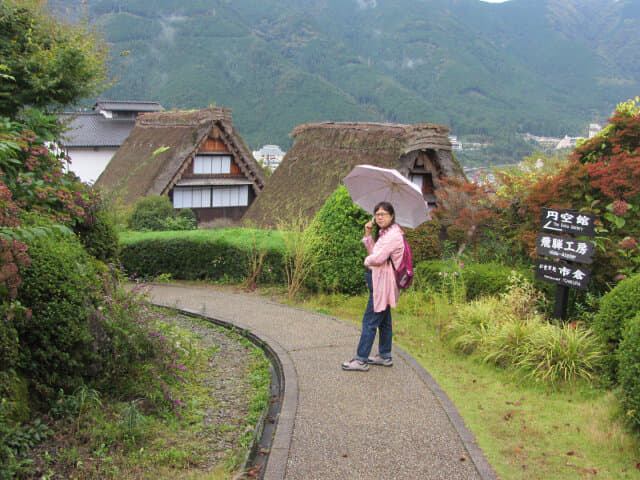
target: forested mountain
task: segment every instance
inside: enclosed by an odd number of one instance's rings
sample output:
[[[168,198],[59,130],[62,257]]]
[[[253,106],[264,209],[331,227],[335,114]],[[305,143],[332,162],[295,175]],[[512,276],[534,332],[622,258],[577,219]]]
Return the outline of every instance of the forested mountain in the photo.
[[[491,161],[506,161],[527,151],[515,134],[529,132],[538,135],[586,135],[588,122],[604,122],[619,102],[640,94],[640,3],[636,0],[512,0],[498,5],[472,0],[181,0],[52,0],[53,11],[62,16],[77,15],[84,3],[89,22],[102,32],[111,47],[110,73],[118,80],[101,96],[106,99],[157,100],[167,108],[203,108],[213,103],[233,109],[234,123],[252,149],[271,142],[289,148],[289,134],[296,125],[311,121],[346,121],[433,122],[450,126],[453,133],[468,140],[497,143]]]

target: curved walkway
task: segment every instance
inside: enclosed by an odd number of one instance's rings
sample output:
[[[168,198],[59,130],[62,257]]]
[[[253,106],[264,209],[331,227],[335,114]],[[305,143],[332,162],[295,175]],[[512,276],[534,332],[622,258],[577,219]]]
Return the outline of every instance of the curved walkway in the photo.
[[[156,303],[186,310],[230,323],[249,331],[267,343],[279,357],[284,374],[285,392],[273,442],[263,477],[267,480],[367,480],[372,479],[495,480],[496,476],[451,402],[430,375],[410,356],[394,345],[394,367],[371,367],[369,372],[343,372],[340,367],[340,362],[352,357],[359,338],[359,331],[354,325],[326,315],[281,304],[254,296],[230,293],[207,287],[156,285],[151,292],[151,299]]]

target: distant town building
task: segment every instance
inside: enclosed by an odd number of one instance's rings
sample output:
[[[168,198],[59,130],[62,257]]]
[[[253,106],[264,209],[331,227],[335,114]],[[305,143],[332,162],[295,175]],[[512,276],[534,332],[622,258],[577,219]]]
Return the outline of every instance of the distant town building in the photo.
[[[163,106],[156,102],[118,101],[101,101],[96,102],[91,112],[63,113],[59,118],[67,124],[68,130],[63,136],[59,146],[71,160],[69,169],[79,176],[82,181],[92,183],[96,181],[118,149],[124,142],[134,127],[136,117],[141,113],[164,111]]]
[[[456,151],[460,151],[463,150],[462,144],[455,135],[449,135],[449,139],[451,143],[452,149],[452,150]]]
[[[593,137],[599,133],[602,129],[602,126],[596,123],[590,123],[589,126],[588,137],[589,139]]]
[[[486,144],[475,142],[467,142],[463,144],[461,140],[459,140],[457,136],[453,135],[449,135],[449,140],[452,146],[452,151],[467,151],[478,150],[486,146]]]
[[[573,137],[566,135],[562,138],[536,136],[529,133],[525,133],[523,138],[527,141],[536,143],[542,147],[549,150],[553,149],[558,150],[575,147],[578,140],[584,140],[584,137]],[[602,130],[602,126],[596,123],[590,123],[588,130],[588,138],[591,138],[596,135]]]
[[[263,167],[268,168],[272,171],[276,169],[281,162],[284,157],[286,152],[283,152],[278,145],[265,145],[259,150],[252,152],[254,157]]]
[[[555,148],[555,150],[559,150],[569,148],[573,148],[576,146],[576,142],[583,139],[583,137],[571,137],[567,135],[565,135],[565,137],[559,141]]]

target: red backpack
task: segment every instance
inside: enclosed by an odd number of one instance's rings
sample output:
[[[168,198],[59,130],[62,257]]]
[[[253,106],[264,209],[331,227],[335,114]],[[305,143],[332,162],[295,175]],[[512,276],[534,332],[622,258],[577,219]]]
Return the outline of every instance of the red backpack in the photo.
[[[391,264],[394,270],[396,279],[397,286],[401,289],[407,289],[412,285],[414,274],[412,260],[412,252],[404,234],[402,236],[404,244],[404,251],[401,263],[398,268],[396,268],[390,256],[388,260]]]

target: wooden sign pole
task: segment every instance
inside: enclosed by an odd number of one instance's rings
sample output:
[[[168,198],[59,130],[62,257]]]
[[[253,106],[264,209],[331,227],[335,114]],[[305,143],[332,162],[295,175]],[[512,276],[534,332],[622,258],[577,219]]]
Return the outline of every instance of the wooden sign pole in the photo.
[[[569,287],[562,285],[558,284],[556,288],[555,302],[554,311],[554,318],[562,320],[566,320],[567,316],[567,312],[569,292]]]

